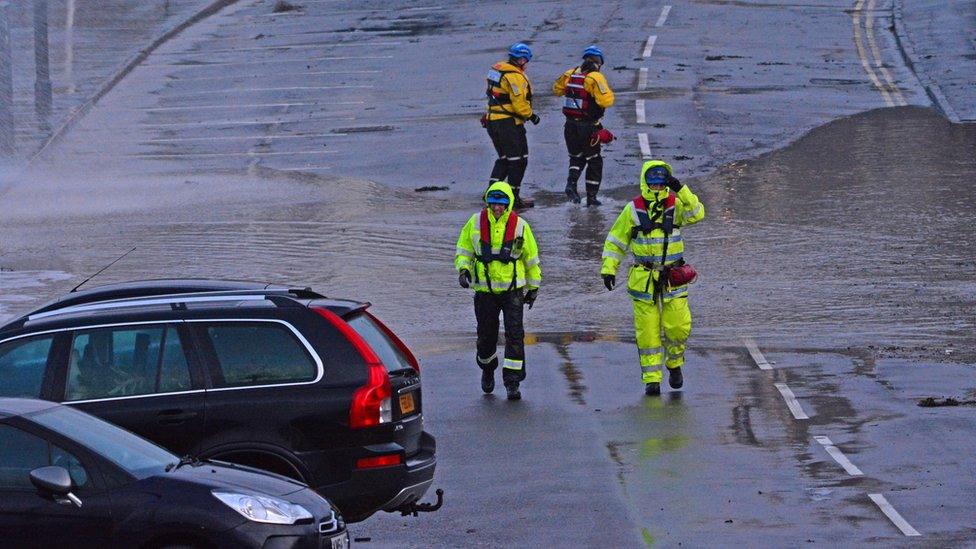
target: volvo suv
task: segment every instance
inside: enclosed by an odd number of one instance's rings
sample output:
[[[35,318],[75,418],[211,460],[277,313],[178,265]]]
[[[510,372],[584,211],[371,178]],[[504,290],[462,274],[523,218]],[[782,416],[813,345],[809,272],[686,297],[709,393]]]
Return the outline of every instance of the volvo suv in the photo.
[[[424,430],[420,367],[414,355],[393,332],[368,311],[369,303],[328,298],[309,289],[248,282],[199,280],[153,280],[101,286],[66,295],[0,327],[0,396],[37,398],[63,403],[125,428],[185,457],[220,460],[263,469],[302,481],[335,503],[349,522],[361,521],[378,511],[417,512],[418,502],[432,484],[436,461],[434,438]]]

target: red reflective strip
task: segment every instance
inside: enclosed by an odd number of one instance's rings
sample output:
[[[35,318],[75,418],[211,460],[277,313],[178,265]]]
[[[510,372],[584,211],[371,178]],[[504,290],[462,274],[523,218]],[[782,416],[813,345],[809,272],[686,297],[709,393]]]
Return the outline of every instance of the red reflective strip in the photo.
[[[486,208],[481,211],[480,224],[480,241],[486,244],[490,247],[491,246],[490,235],[489,223],[488,216],[488,209]]]
[[[506,228],[503,244],[514,240],[515,236],[518,219],[517,213],[513,209],[510,213]]]
[[[361,458],[356,461],[356,468],[360,469],[369,468],[384,467],[401,464],[402,460],[400,454],[390,454],[381,456],[365,458]]]
[[[354,346],[361,355],[366,364],[367,372],[367,382],[354,392],[349,411],[349,427],[355,429],[372,427],[381,424],[381,408],[385,401],[392,398],[392,389],[388,372],[373,349],[367,344],[363,337],[350,326],[345,320],[326,308],[311,307],[312,310],[327,320],[341,332]]]

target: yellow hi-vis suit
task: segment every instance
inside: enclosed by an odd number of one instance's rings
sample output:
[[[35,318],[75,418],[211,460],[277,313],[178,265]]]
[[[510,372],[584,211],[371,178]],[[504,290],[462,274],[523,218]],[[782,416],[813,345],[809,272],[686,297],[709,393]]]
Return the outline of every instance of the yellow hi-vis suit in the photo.
[[[483,210],[471,216],[460,232],[456,248],[455,267],[458,272],[467,271],[472,274],[471,288],[475,290],[474,302],[475,314],[478,325],[477,362],[482,369],[494,371],[498,363],[496,348],[499,325],[499,314],[503,314],[505,329],[505,352],[503,366],[503,379],[507,385],[525,380],[523,309],[524,291],[538,289],[543,281],[538,246],[528,223],[513,211],[515,196],[510,184],[500,181],[490,185],[485,193],[485,198],[493,191],[501,191],[510,199],[504,214],[497,221],[491,213],[483,214]],[[509,231],[510,219],[515,225]]]
[[[686,185],[676,195],[673,231],[669,238],[663,264],[662,257],[666,235],[652,212],[660,212],[662,203],[671,191],[667,188],[652,192],[646,182],[646,171],[657,166],[664,166],[671,174],[671,166],[656,159],[643,164],[640,180],[641,194],[646,201],[648,213],[656,226],[650,234],[641,232],[636,202],[630,201],[618,216],[605,241],[603,254],[601,274],[614,274],[629,250],[636,262],[630,267],[628,279],[628,292],[633,301],[634,321],[642,379],[646,383],[661,383],[662,345],[661,333],[663,328],[667,356],[666,365],[671,369],[681,367],[684,362],[685,343],[691,332],[691,313],[687,302],[688,284],[672,287],[666,282],[660,285],[661,291],[655,293],[655,285],[662,273],[663,265],[672,265],[683,259],[684,247],[682,229],[703,219],[705,214],[703,205]]]

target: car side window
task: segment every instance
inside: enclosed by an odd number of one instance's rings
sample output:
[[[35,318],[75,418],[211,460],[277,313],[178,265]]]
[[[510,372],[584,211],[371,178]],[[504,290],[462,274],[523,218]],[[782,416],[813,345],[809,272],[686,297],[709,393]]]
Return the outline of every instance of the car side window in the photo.
[[[36,398],[40,396],[43,377],[54,336],[41,336],[37,337],[16,339],[0,345],[0,396],[11,397],[29,397]]]
[[[312,381],[317,377],[318,368],[306,348],[285,325],[266,322],[232,322],[206,325],[206,333],[211,343],[217,363],[212,382],[215,387],[231,387]]]
[[[72,341],[65,395],[65,401],[71,401],[173,392],[190,389],[190,376],[185,354],[175,327],[167,325],[144,325],[138,326],[103,328],[76,331]]]
[[[29,478],[30,472],[37,468],[52,465],[64,467],[69,473],[75,487],[83,490],[90,487],[89,476],[83,465],[75,456],[39,437],[9,425],[0,424],[0,490],[35,490]]]

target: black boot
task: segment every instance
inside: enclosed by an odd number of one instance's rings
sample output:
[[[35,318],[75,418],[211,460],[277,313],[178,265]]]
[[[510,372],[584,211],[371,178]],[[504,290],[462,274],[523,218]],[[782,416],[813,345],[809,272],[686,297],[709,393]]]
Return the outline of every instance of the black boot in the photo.
[[[683,377],[682,372],[680,367],[676,367],[678,368],[668,369],[669,377],[669,384],[671,388],[677,389],[683,387]]]
[[[597,194],[599,189],[599,185],[593,185],[588,183],[586,186],[587,202],[587,206],[599,206],[603,203],[597,199]]]
[[[645,384],[645,395],[650,396],[657,396],[661,394],[660,383],[658,382],[653,382]]]
[[[505,385],[507,393],[507,400],[521,400],[521,395],[518,383],[506,383]]]
[[[573,203],[578,204],[581,202],[581,197],[577,190],[577,186],[576,182],[571,181],[567,183],[565,190],[566,195],[570,198]]]
[[[482,368],[481,387],[484,393],[489,394],[493,392],[495,386],[494,373],[494,369]]]

